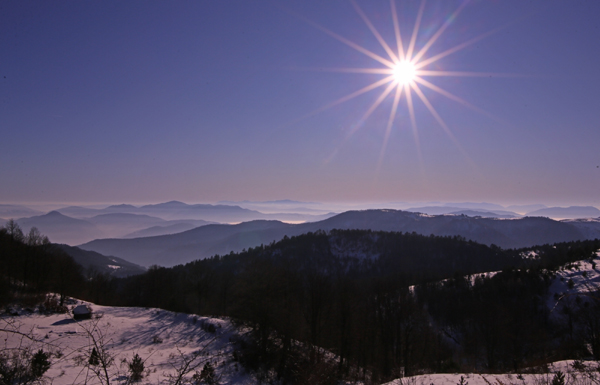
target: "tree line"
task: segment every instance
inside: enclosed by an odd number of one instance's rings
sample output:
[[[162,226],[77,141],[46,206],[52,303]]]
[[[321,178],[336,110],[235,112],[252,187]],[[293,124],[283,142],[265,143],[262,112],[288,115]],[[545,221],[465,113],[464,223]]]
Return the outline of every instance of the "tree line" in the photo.
[[[85,290],[85,281],[81,267],[68,255],[57,248],[34,227],[25,235],[17,223],[10,219],[5,226],[0,228],[0,265],[2,269],[0,276],[0,306],[16,301],[26,304],[35,304],[48,292],[58,293],[63,297],[67,295],[73,296],[82,295]]]

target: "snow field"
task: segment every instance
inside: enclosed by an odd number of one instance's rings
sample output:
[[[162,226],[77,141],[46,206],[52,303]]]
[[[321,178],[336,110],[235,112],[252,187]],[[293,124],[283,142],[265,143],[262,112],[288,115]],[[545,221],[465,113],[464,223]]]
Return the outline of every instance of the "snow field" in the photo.
[[[230,339],[238,335],[239,330],[226,320],[177,313],[156,309],[107,307],[91,304],[94,312],[93,319],[75,321],[67,314],[13,316],[0,318],[0,349],[6,351],[20,347],[30,346],[35,351],[40,348],[53,353],[51,359],[52,365],[45,375],[45,380],[55,385],[77,384],[100,385],[100,380],[86,365],[89,361],[93,340],[102,345],[115,360],[108,369],[111,383],[125,383],[128,379],[128,364],[136,353],[144,360],[144,376],[140,384],[165,384],[174,383],[174,379],[185,365],[189,364],[184,378],[190,380],[196,372],[201,372],[205,363],[210,361],[220,384],[251,384],[255,382],[232,360],[233,346]]]
[[[586,295],[586,293],[593,292],[600,290],[600,251],[598,251],[595,258],[592,261],[588,260],[579,261],[565,265],[561,269],[556,272],[556,276],[553,280],[548,291],[548,308],[555,312],[559,309],[561,304],[567,303],[574,300],[577,296]]]

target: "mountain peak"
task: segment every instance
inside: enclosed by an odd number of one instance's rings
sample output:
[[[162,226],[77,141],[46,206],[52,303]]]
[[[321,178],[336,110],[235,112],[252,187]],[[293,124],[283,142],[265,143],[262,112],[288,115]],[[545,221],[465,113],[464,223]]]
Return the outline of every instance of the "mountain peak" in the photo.
[[[182,205],[187,206],[187,204],[180,201],[172,200],[173,201],[169,201],[162,204],[165,205],[173,205],[180,206]]]
[[[119,204],[117,205],[112,205],[105,208],[108,209],[134,209],[137,207],[129,204]]]
[[[554,218],[558,218],[565,219],[569,218],[573,219],[580,218],[594,218],[600,216],[600,211],[598,208],[591,206],[571,206],[569,207],[550,207],[533,211],[526,214],[529,216],[544,216]]]
[[[186,207],[189,205],[188,204],[178,201],[174,200],[166,202],[150,205],[142,206],[148,208],[154,207],[152,208],[181,208]]]
[[[58,211],[54,210],[53,210],[44,215],[44,216],[49,217],[67,217]]]

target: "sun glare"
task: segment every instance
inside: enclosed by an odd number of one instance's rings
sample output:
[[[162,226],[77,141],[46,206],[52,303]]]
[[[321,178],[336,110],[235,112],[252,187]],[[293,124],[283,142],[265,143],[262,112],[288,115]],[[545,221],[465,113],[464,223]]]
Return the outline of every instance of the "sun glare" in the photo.
[[[418,133],[414,108],[414,101],[418,99],[428,110],[448,136],[466,157],[464,152],[448,126],[431,103],[423,91],[425,89],[439,94],[464,106],[489,116],[486,112],[434,84],[425,78],[445,76],[456,77],[474,77],[503,76],[507,74],[452,71],[427,68],[445,57],[455,53],[485,38],[498,30],[494,30],[471,39],[463,43],[442,51],[432,56],[426,56],[429,50],[455,19],[468,2],[463,2],[441,25],[437,31],[421,47],[417,47],[417,36],[419,32],[425,4],[423,0],[416,16],[411,36],[407,44],[403,41],[396,6],[396,0],[390,0],[391,16],[394,28],[395,44],[389,45],[367,16],[354,0],[349,0],[388,56],[382,56],[328,29],[309,20],[303,19],[310,24],[348,46],[378,62],[378,66],[370,68],[342,68],[330,69],[336,72],[350,73],[381,74],[383,78],[312,112],[307,117],[323,111],[381,87],[385,88],[366,111],[360,120],[349,129],[346,140],[350,138],[363,124],[374,111],[389,97],[393,99],[380,154],[378,168],[381,164],[390,135],[393,128],[401,99],[405,99],[417,150],[420,154]]]
[[[411,83],[415,79],[416,71],[414,64],[408,61],[404,60],[396,63],[393,69],[393,75],[395,80],[400,84],[405,85]]]

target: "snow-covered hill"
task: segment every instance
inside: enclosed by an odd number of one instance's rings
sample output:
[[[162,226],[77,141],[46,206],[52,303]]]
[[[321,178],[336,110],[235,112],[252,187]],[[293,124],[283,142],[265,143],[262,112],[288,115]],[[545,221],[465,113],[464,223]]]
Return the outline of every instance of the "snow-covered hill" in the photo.
[[[75,321],[67,314],[40,315],[23,313],[19,316],[7,316],[0,318],[0,331],[1,351],[7,352],[14,348],[31,346],[33,352],[41,348],[52,353],[50,360],[52,364],[44,378],[54,385],[69,384],[100,384],[100,380],[89,367],[89,360],[94,342],[104,347],[106,351],[114,360],[108,371],[111,383],[125,383],[128,379],[128,364],[137,353],[144,361],[144,375],[141,384],[175,384],[175,377],[184,372],[184,377],[191,381],[193,374],[200,373],[209,361],[220,384],[254,384],[251,376],[245,373],[232,358],[233,348],[232,341],[240,331],[227,320],[170,312],[157,309],[107,307],[90,304],[94,314],[92,319]],[[184,370],[186,363],[191,364]]]
[[[596,295],[600,289],[600,251],[597,251],[594,260],[586,260],[569,263],[558,270],[548,290],[548,306],[557,316],[561,313],[556,311],[566,304],[568,306],[578,298],[585,298],[591,295]]]

